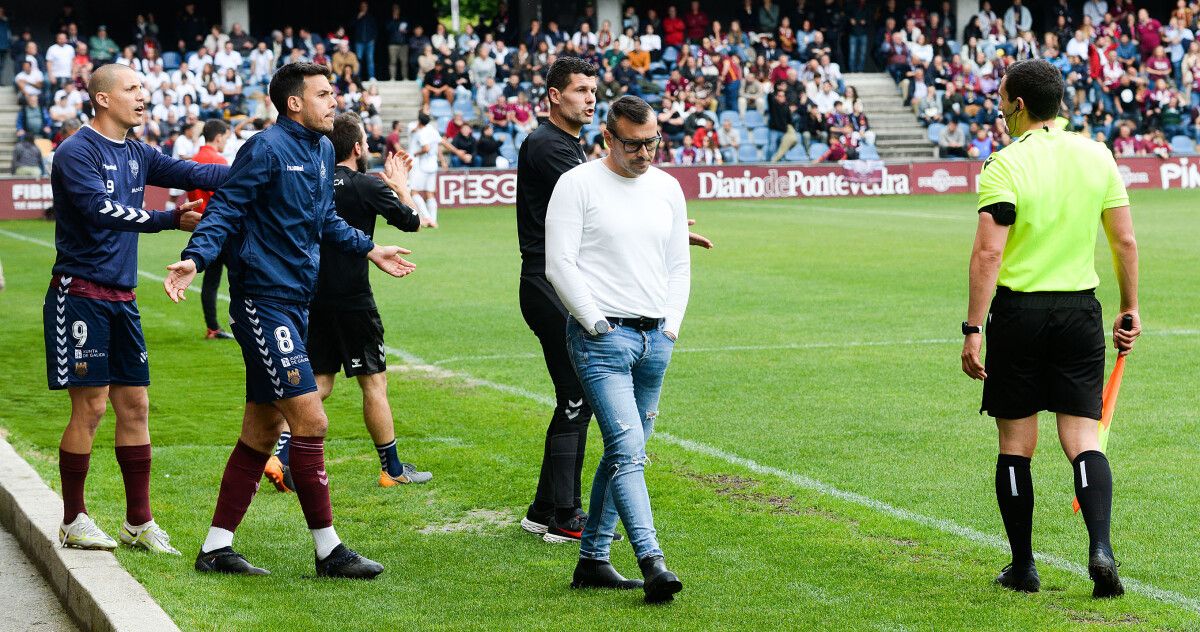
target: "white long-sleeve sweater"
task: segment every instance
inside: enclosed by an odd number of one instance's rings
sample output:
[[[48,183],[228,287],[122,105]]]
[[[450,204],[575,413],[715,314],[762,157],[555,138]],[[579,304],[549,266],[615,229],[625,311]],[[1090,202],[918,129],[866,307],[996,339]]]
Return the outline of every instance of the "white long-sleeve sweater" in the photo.
[[[666,331],[678,335],[690,293],[690,260],[685,197],[677,180],[654,166],[638,178],[626,178],[615,174],[600,159],[577,166],[560,177],[548,205],[546,220],[546,275],[567,309],[588,332],[595,333],[594,325],[606,316],[664,318]]]

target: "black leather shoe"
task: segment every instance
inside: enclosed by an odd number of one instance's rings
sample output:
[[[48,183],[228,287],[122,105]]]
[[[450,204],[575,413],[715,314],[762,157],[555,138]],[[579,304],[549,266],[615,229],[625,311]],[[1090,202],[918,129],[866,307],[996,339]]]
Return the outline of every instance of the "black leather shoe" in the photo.
[[[1110,552],[1100,549],[1091,551],[1088,568],[1089,574],[1094,582],[1093,598],[1110,598],[1124,595],[1124,589],[1117,573],[1118,564],[1114,559]]]
[[[999,576],[995,579],[995,583],[1011,590],[1029,593],[1037,593],[1040,589],[1040,578],[1035,567],[1032,563],[1026,567],[1017,568],[1010,564],[1004,568]]]
[[[571,588],[600,588],[626,590],[643,588],[643,581],[634,579],[628,579],[619,574],[609,561],[580,558],[575,569]]]
[[[372,579],[382,573],[384,568],[381,564],[364,557],[340,543],[324,560],[316,560],[316,572],[319,577],[325,577],[359,579]]]
[[[194,566],[196,570],[203,572],[243,575],[270,575],[269,571],[252,565],[240,554],[233,550],[229,545],[206,553],[201,551],[198,555]]]
[[[638,563],[645,581],[643,587],[646,603],[658,603],[672,600],[674,595],[682,590],[683,586],[678,577],[666,567],[664,558],[660,556],[653,556],[641,559]]]

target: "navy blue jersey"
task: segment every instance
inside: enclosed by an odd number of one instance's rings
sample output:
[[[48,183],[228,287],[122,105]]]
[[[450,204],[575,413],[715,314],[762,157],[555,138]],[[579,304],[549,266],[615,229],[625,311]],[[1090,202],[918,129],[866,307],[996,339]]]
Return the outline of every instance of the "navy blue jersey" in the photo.
[[[117,142],[107,138],[89,126],[85,126],[59,146],[55,153],[51,178],[55,212],[57,258],[52,271],[58,275],[81,278],[112,287],[131,289],[137,285],[137,233],[154,232],[178,227],[180,212],[143,210],[144,187],[148,185],[184,189],[217,189],[226,178],[228,167],[176,160],[143,143],[132,140]]]
[[[362,258],[375,246],[370,238],[336,214],[333,193],[334,150],[330,139],[283,116],[274,126],[253,136],[239,150],[226,183],[214,194],[201,221],[180,258],[193,260],[201,272],[225,250],[232,295],[266,298],[309,305],[316,289],[322,243]]]

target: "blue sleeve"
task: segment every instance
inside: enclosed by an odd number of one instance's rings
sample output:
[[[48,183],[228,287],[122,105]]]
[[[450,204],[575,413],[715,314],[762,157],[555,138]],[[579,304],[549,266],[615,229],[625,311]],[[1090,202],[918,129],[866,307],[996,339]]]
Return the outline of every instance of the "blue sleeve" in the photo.
[[[53,170],[61,174],[57,180],[70,205],[75,208],[86,221],[98,227],[118,231],[151,233],[178,227],[178,214],[173,211],[150,211],[122,205],[113,201],[106,185],[107,180],[101,170],[102,157],[94,154],[85,143],[73,143],[66,146],[60,146],[53,164]]]
[[[195,189],[210,190],[217,190],[226,179],[230,171],[229,166],[214,164],[204,164],[176,159],[165,155],[149,146],[142,145],[143,161],[147,168],[147,184],[168,188],[191,190]]]
[[[336,248],[348,254],[364,257],[375,247],[373,241],[358,229],[351,226],[340,216],[336,212],[331,185],[325,200],[325,210],[323,214],[322,243]],[[328,140],[323,138],[321,142],[322,146],[322,158],[326,163],[330,174],[334,170],[334,165],[332,144]]]
[[[260,189],[269,183],[273,167],[273,155],[267,142],[261,142],[257,136],[250,139],[237,154],[228,176],[209,201],[202,219],[181,255],[181,260],[192,259],[196,263],[198,271],[203,271],[219,255],[224,244],[229,235],[241,229],[244,217],[258,196]]]

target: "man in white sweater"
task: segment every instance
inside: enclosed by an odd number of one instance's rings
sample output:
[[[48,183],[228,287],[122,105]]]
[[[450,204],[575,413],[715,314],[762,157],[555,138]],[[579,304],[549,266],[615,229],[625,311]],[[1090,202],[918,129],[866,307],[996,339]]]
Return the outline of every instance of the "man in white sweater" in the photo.
[[[646,440],[653,431],[661,387],[688,300],[690,276],[686,206],[681,186],[673,177],[651,165],[661,139],[652,109],[640,97],[624,96],[611,104],[604,134],[610,153],[604,159],[581,164],[561,176],[551,197],[546,216],[546,276],[572,316],[567,325],[567,350],[597,419],[605,446],[591,490],[591,512],[584,528],[573,587],[589,586],[587,579],[608,566],[611,543],[618,516],[626,528],[645,581],[643,586],[646,602],[667,601],[682,589],[682,583],[666,566],[656,536],[644,473]]]

